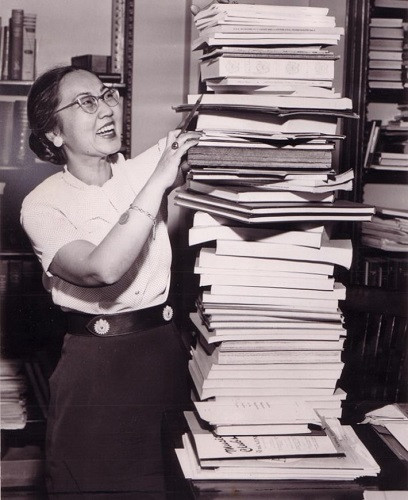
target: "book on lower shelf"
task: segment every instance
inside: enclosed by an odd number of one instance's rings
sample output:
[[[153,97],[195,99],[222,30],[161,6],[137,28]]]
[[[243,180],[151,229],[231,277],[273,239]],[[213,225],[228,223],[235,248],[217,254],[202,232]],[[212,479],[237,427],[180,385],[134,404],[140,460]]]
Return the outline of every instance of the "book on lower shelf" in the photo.
[[[34,157],[29,147],[28,141],[30,132],[29,130],[26,101],[21,99],[9,100],[0,100],[0,110],[2,117],[0,124],[0,166],[10,166],[23,167],[32,161]]]
[[[12,163],[13,140],[14,120],[14,102],[10,101],[0,100],[0,111],[2,118],[0,122],[0,165],[8,166]]]

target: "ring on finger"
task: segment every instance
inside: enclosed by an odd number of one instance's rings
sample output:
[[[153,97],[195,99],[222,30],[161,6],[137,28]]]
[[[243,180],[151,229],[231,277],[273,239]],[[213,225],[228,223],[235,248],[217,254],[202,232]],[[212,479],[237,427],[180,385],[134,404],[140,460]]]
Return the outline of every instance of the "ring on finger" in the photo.
[[[179,143],[176,141],[174,141],[171,146],[171,147],[173,150],[177,150],[179,147]]]

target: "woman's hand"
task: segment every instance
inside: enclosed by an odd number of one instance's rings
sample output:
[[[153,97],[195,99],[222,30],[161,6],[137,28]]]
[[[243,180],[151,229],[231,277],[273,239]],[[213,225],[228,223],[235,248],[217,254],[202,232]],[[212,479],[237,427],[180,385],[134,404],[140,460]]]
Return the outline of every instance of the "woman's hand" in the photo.
[[[236,3],[238,2],[227,0],[216,0],[209,3],[205,0],[194,0],[195,2],[191,7],[191,11],[193,15],[197,14],[202,10],[208,7],[213,3],[225,3],[223,4],[230,3]]]
[[[164,191],[173,186],[177,178],[181,163],[184,156],[191,147],[197,144],[202,134],[199,132],[191,131],[180,134],[180,130],[176,129],[168,133],[165,148],[154,172],[152,175],[153,181],[161,185]]]

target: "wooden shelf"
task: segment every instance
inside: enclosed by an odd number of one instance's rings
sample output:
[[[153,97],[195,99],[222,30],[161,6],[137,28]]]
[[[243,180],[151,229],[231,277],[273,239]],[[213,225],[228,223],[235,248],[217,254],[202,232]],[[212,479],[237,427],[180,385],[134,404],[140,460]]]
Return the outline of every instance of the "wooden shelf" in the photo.
[[[28,257],[33,259],[36,258],[33,252],[29,252],[10,250],[4,250],[0,251],[0,258],[26,258]]]
[[[0,90],[1,98],[9,96],[22,97],[20,96],[26,97],[33,82],[34,81],[14,81],[0,80]]]
[[[32,85],[33,81],[27,81],[7,80],[0,80],[0,85],[15,86],[24,86],[26,87]]]

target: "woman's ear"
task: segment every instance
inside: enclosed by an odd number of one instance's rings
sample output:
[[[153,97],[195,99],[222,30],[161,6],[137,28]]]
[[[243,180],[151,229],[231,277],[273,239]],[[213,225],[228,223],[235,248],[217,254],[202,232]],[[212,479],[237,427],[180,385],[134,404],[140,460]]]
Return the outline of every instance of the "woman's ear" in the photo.
[[[48,131],[45,135],[49,141],[53,143],[55,147],[61,147],[63,144],[63,140],[59,132],[51,131],[49,133]]]

